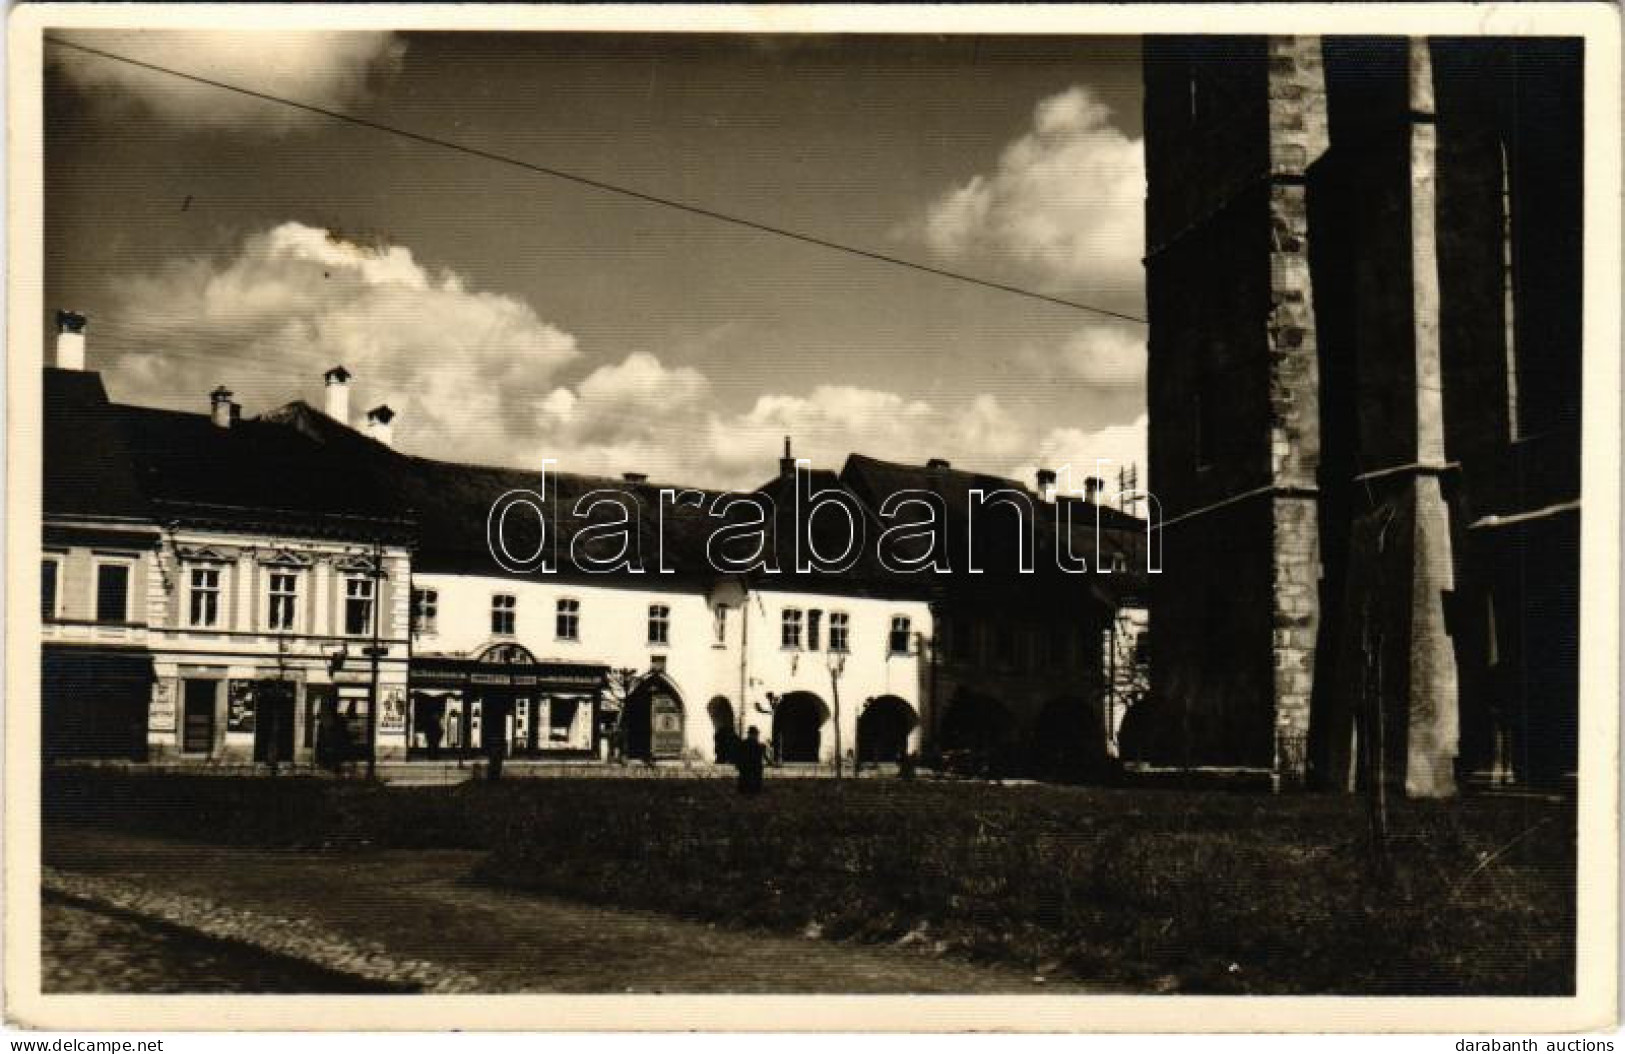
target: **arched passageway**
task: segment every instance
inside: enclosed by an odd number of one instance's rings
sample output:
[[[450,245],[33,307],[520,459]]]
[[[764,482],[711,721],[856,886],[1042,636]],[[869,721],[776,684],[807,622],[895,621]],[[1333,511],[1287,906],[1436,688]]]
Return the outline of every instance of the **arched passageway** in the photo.
[[[819,757],[823,726],[830,716],[830,709],[818,695],[808,692],[792,692],[782,698],[774,709],[772,736],[775,757],[781,762],[816,762]]]
[[[718,695],[712,698],[707,706],[707,712],[711,722],[713,731],[713,750],[714,760],[721,765],[732,761],[734,744],[738,741],[738,733],[735,726],[735,716],[732,704],[726,697]]]
[[[897,762],[908,750],[908,738],[919,722],[918,715],[909,704],[897,696],[885,695],[869,701],[860,715],[857,724],[857,758],[864,763]]]
[[[940,734],[940,747],[945,767],[979,775],[992,775],[1008,766],[1013,723],[1009,710],[1003,703],[989,696],[963,690],[955,694],[944,711]]]
[[[1062,781],[1080,780],[1101,776],[1108,762],[1102,715],[1100,709],[1081,696],[1054,698],[1042,708],[1032,728],[1027,755],[1028,774],[1040,779]]]

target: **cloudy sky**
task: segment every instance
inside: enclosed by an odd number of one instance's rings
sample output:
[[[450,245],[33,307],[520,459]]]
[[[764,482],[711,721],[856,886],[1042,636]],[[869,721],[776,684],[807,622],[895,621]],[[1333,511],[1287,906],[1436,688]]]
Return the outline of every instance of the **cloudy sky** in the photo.
[[[427,455],[588,472],[646,471],[660,480],[753,487],[773,473],[784,434],[818,466],[837,467],[851,451],[906,461],[945,456],[957,465],[1029,478],[1034,468],[1144,459],[1144,327],[752,232],[291,109],[48,46],[46,84],[46,302],[90,315],[90,360],[119,400],[205,410],[208,390],[224,382],[252,414],[300,396],[321,405],[321,372],[340,361],[356,375],[354,410],[390,403],[400,448]],[[1099,38],[746,37],[435,33],[255,34],[81,32],[71,38],[92,46],[753,220],[1134,315],[1142,314],[1142,172],[1137,41]]]

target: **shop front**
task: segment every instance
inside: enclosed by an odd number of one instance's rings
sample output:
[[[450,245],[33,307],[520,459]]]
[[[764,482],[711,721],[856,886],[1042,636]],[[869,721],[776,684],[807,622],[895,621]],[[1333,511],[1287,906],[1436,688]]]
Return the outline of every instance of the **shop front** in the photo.
[[[408,724],[408,758],[418,760],[460,759],[487,755],[500,742],[507,758],[585,758],[598,756],[602,722],[603,688],[607,669],[604,665],[539,661],[526,649],[510,642],[490,646],[474,657],[416,656],[410,662]]]

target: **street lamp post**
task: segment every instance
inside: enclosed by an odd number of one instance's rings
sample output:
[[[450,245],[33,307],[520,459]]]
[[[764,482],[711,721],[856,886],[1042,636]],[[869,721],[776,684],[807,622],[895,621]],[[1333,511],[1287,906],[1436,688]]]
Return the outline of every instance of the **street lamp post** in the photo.
[[[843,749],[840,701],[838,682],[844,670],[845,656],[844,652],[831,650],[826,653],[831,682],[834,711],[835,745],[835,775],[838,780],[843,778]]]

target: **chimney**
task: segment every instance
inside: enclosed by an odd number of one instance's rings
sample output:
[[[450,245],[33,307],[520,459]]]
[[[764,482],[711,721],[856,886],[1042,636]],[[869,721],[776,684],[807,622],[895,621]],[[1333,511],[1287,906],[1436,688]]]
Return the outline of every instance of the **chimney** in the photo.
[[[85,331],[87,323],[87,316],[68,310],[59,310],[56,315],[57,327],[56,358],[55,366],[60,369],[82,371],[85,367]]]
[[[1085,500],[1090,503],[1096,503],[1099,495],[1104,487],[1104,480],[1098,477],[1091,476],[1085,479]]]
[[[1055,499],[1057,478],[1057,473],[1053,470],[1045,468],[1039,468],[1036,473],[1037,492],[1042,501],[1051,504]]]
[[[238,416],[232,397],[233,393],[223,386],[219,386],[210,394],[211,406],[211,420],[217,427],[229,429]]]
[[[622,475],[623,481],[630,483],[637,484],[647,483],[649,477],[647,474],[639,472],[624,472]]]
[[[393,446],[392,421],[397,414],[386,404],[381,404],[366,413],[366,434],[371,438],[386,446]]]
[[[931,470],[944,471],[948,470],[952,467],[949,461],[941,458],[932,458],[927,463],[927,468]]]
[[[325,386],[325,414],[341,424],[349,424],[349,390],[348,383],[352,375],[341,365],[336,365],[324,374]]]
[[[784,453],[779,462],[779,474],[781,478],[794,476],[796,461],[792,454],[791,437],[787,436],[784,439]]]

